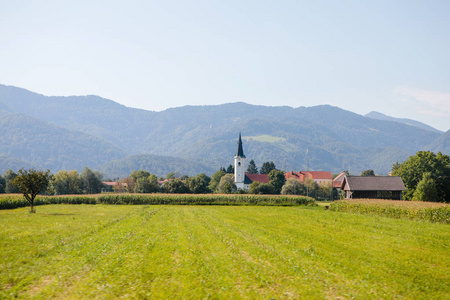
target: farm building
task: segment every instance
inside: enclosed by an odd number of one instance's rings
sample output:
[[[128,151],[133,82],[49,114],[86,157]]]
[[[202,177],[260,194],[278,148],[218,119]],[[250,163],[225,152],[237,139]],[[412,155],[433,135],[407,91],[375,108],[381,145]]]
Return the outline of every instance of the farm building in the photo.
[[[401,200],[402,191],[406,190],[404,183],[400,177],[390,176],[345,176],[342,182],[341,188],[345,193],[345,199],[365,198],[386,199]]]

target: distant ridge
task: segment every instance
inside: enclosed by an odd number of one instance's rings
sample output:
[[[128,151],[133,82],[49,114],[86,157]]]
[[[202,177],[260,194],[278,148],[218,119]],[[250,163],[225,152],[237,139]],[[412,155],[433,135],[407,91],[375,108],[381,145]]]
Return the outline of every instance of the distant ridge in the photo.
[[[432,151],[437,152],[441,152],[445,154],[450,155],[450,130],[449,130],[437,138],[429,147]]]
[[[391,121],[408,125],[417,127],[426,130],[433,131],[431,132],[443,133],[443,132],[424,123],[410,119],[404,118],[397,118],[389,116],[386,115],[379,112],[373,111],[372,111],[367,114],[364,116],[371,118],[380,120]]]
[[[105,178],[125,177],[132,173],[135,170],[145,170],[158,176],[164,176],[171,172],[175,172],[177,176],[187,175],[190,176],[194,176],[200,173],[206,173],[211,174],[217,170],[215,170],[207,166],[194,161],[190,161],[185,159],[166,156],[161,156],[145,154],[141,154],[137,155],[133,155],[122,159],[109,162],[100,167],[99,170],[103,173]]]
[[[306,168],[305,153],[309,148],[309,168],[337,173],[346,170],[358,175],[363,170],[372,169],[378,174],[387,174],[397,160],[401,162],[419,150],[429,150],[432,144],[444,134],[429,128],[425,129],[390,120],[381,120],[363,116],[334,106],[326,105],[299,107],[252,105],[242,102],[212,105],[178,107],[156,112],[126,107],[113,101],[96,96],[49,97],[11,86],[0,85],[0,118],[1,130],[0,154],[30,162],[38,168],[48,168],[54,171],[65,169],[101,168],[110,177],[116,177],[129,171],[121,171],[117,161],[130,157],[130,161],[124,160],[131,168],[148,167],[161,176],[167,171],[190,174],[204,172],[210,175],[221,167],[226,167],[233,162],[238,134],[242,132],[244,152],[248,159],[254,159],[259,168],[265,161],[273,161],[280,170],[300,170]],[[140,164],[139,160],[152,162],[147,165]],[[114,167],[107,164],[115,160]],[[149,158],[140,154],[155,156]]]

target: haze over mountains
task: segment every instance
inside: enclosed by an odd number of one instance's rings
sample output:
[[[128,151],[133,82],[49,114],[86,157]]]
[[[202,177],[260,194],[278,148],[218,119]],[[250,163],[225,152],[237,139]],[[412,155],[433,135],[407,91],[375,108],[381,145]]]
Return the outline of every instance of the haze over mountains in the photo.
[[[374,169],[377,174],[385,174],[390,171],[393,163],[402,161],[419,150],[431,150],[450,154],[450,131],[443,133],[425,124],[412,120],[397,119],[373,112],[365,116],[327,105],[308,107],[271,107],[250,105],[242,102],[207,106],[186,106],[155,112],[126,107],[113,101],[94,96],[48,97],[15,87],[0,85],[0,173],[9,168],[27,167],[48,168],[55,172],[61,169],[82,169],[86,166],[104,172],[106,177],[127,176],[133,169],[145,169],[158,175],[165,175],[173,170],[182,174],[193,175],[203,172],[210,174],[218,170],[220,166],[227,166],[233,162],[238,134],[242,131],[245,155],[259,166],[266,161],[274,161],[278,168],[289,171],[303,169],[325,170],[336,172],[347,170],[355,174],[367,169]]]

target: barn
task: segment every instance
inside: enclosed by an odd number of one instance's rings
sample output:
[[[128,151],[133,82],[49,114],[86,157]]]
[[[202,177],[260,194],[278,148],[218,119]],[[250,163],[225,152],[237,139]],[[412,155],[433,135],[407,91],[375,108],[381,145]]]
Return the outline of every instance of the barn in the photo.
[[[346,199],[366,198],[377,199],[386,199],[401,200],[402,195],[402,191],[406,190],[404,183],[400,177],[392,176],[345,176],[342,182],[341,189],[344,191]]]

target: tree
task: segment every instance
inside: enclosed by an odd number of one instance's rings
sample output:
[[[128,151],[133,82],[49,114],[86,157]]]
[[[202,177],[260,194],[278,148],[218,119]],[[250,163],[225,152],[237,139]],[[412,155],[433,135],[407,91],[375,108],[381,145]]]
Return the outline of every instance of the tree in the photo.
[[[412,201],[413,200],[418,201],[422,201],[435,202],[439,200],[435,182],[434,181],[430,173],[427,172],[423,174],[423,178],[422,179],[418,184],[414,193]]]
[[[179,194],[188,193],[189,191],[188,187],[186,186],[184,182],[179,179],[173,179],[164,183],[163,188],[162,186],[162,191],[168,193],[177,193]]]
[[[317,198],[321,199],[322,200],[331,200],[333,191],[332,182],[330,181],[326,182],[322,182],[318,183],[318,192],[319,194]]]
[[[133,193],[135,189],[136,185],[136,182],[134,178],[130,176],[128,177],[127,177],[123,180],[125,184],[127,193]]]
[[[233,180],[233,175],[231,174],[227,174],[221,177],[217,190],[221,193],[229,194],[230,193],[236,192],[237,188]]]
[[[197,194],[210,192],[208,186],[211,180],[206,174],[202,173],[194,177],[191,177],[186,180],[186,184],[188,187],[191,193]]]
[[[264,162],[260,170],[260,174],[269,174],[272,170],[276,169],[276,168],[275,164],[271,161],[272,162]]]
[[[247,169],[247,173],[250,174],[258,174],[258,170],[256,165],[253,159],[251,161],[250,159],[249,165]]]
[[[34,201],[37,195],[48,186],[51,177],[49,169],[45,172],[32,169],[27,170],[21,169],[18,174],[15,178],[12,183],[17,186],[19,190],[23,195],[26,200],[31,204],[30,213],[34,213],[35,211],[33,207],[34,205]]]
[[[100,193],[101,189],[101,180],[103,176],[97,171],[94,172],[87,167],[85,167],[80,175],[83,187],[83,192],[86,194],[93,194]]]
[[[250,184],[249,189],[251,194],[275,194],[276,192],[276,191],[273,185],[267,183],[257,182],[259,181],[255,181]]]
[[[361,176],[376,176],[373,170],[371,169],[367,170],[366,170],[361,173]]]
[[[148,178],[150,175],[150,173],[141,169],[137,171],[135,170],[131,173],[129,177],[133,178],[136,183],[139,178]]]
[[[303,195],[306,188],[303,184],[303,182],[299,180],[292,178],[288,178],[282,188],[281,193],[281,194],[286,195]]]
[[[134,190],[135,193],[153,193],[159,191],[159,185],[157,179],[155,175],[152,174],[147,177],[140,177],[137,179],[136,184]]]
[[[10,169],[9,169],[4,173],[5,185],[5,193],[19,193],[19,190],[17,186],[13,184],[13,180],[17,177],[17,173]]]
[[[276,194],[280,194],[281,191],[284,184],[285,184],[286,180],[284,173],[285,172],[278,170],[274,169],[270,171],[268,175],[269,179],[269,184],[271,184],[274,188],[275,195]]]
[[[234,172],[234,167],[230,164],[227,169],[226,172],[226,173],[233,174]]]
[[[221,179],[226,173],[224,170],[220,170],[213,174],[208,187],[212,192],[216,192]]]
[[[51,186],[54,193],[58,195],[67,194],[77,194],[81,193],[81,185],[82,187],[81,179],[76,169],[69,172],[65,171],[66,170],[62,170],[55,173],[51,181]]]
[[[5,193],[6,180],[0,175],[0,193]]]
[[[398,162],[393,165],[392,172],[394,176],[400,176],[405,184],[406,190],[404,193],[404,199],[411,200],[413,197],[418,184],[423,178],[423,173],[430,173],[431,178],[433,179],[435,183],[439,201],[446,202],[450,202],[450,157],[439,152],[436,154],[430,151],[418,151],[415,156],[410,156],[408,160],[400,164]]]
[[[171,172],[167,174],[166,179],[175,179],[175,173],[173,172]]]

